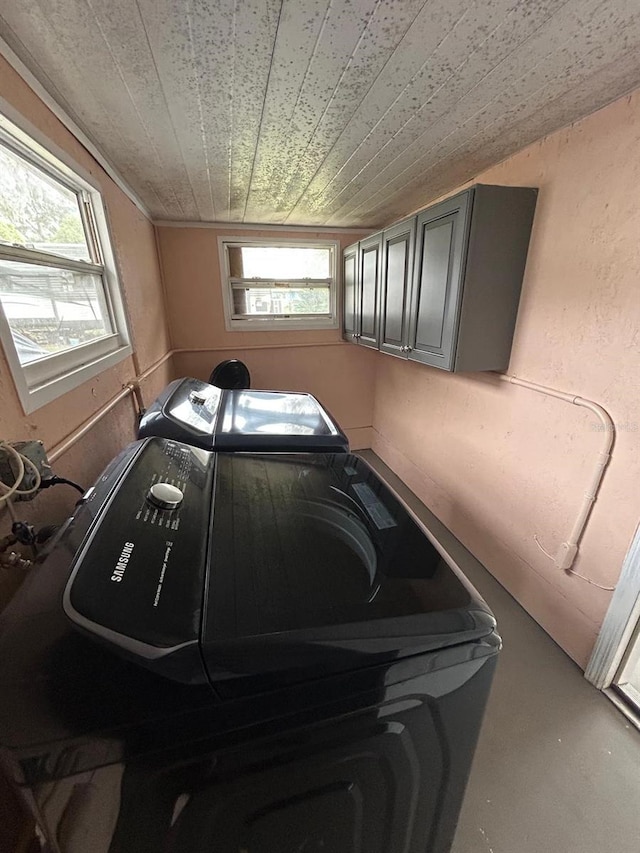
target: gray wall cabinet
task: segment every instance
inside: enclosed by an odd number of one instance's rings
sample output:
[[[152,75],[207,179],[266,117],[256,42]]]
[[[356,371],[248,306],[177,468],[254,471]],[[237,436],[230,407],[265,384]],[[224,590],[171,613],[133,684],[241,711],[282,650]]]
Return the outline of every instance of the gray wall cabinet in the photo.
[[[358,332],[359,321],[357,306],[357,297],[359,289],[358,282],[358,244],[356,243],[346,248],[343,253],[343,338],[348,341],[357,342],[356,336]]]
[[[370,346],[378,346],[381,351],[450,371],[505,370],[508,365],[537,194],[534,188],[476,185],[350,248],[344,254],[356,252],[360,259],[355,266],[368,281],[368,298],[354,301],[354,327],[361,320]],[[364,252],[371,254],[373,246],[377,246],[379,278],[373,286],[373,260],[364,262]],[[378,294],[378,309],[372,307],[373,292]],[[345,301],[347,294],[347,274],[345,266]],[[347,313],[345,309],[345,337],[347,333]]]
[[[383,238],[380,326],[380,351],[406,358],[409,333],[411,285],[412,281],[416,222],[416,217],[412,217],[384,231]]]
[[[349,247],[343,253],[344,301],[343,310],[343,337],[351,342],[377,349],[379,345],[380,276],[381,270],[382,232],[367,238],[359,243]]]

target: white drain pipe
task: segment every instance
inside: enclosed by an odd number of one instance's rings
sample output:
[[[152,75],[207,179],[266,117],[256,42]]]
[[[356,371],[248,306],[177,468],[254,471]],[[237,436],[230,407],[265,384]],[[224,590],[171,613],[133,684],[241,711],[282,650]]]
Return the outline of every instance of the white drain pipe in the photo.
[[[615,426],[611,417],[603,407],[591,400],[563,392],[507,374],[497,374],[498,378],[502,381],[588,409],[598,417],[603,427],[603,448],[599,451],[594,471],[577,518],[566,540],[560,546],[554,558],[555,564],[560,570],[569,571],[573,564],[591,512],[599,491],[606,468],[610,459],[615,437]]]

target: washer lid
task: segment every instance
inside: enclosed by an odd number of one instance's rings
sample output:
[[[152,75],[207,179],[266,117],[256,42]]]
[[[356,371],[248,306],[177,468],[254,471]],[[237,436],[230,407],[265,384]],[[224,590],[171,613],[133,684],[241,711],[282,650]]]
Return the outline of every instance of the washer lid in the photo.
[[[438,550],[420,525],[363,460],[350,454],[236,455],[219,454],[216,480],[213,533],[210,545],[203,642],[204,659],[213,680],[291,669],[299,675],[363,667],[378,659],[389,659],[476,640],[491,633],[496,623],[486,605],[448,557]]]

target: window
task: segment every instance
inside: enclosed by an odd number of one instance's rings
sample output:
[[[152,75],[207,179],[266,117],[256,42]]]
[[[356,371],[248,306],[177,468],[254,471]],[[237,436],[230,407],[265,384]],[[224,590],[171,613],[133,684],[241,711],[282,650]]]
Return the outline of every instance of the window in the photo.
[[[337,328],[336,263],[339,247],[335,241],[244,241],[240,238],[221,238],[219,244],[226,325],[226,329],[268,329],[287,328],[292,329]]]
[[[91,183],[16,126],[0,114],[0,336],[24,410],[29,413],[119,361],[131,352],[122,300],[101,195]]]

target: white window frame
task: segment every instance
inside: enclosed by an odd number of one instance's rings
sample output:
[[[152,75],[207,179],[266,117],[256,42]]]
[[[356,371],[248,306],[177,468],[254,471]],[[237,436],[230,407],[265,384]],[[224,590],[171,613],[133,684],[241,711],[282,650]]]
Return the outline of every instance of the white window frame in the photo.
[[[88,242],[98,263],[72,260],[55,254],[0,242],[0,259],[92,273],[101,277],[113,333],[96,340],[21,366],[8,321],[0,304],[0,338],[23,409],[28,414],[93,378],[129,356],[133,350],[106,211],[99,186],[87,172],[25,120],[5,100],[0,98],[0,144],[37,166],[82,199],[81,212]]]
[[[218,236],[218,243],[221,283],[225,317],[225,327],[227,331],[257,331],[335,329],[339,328],[338,302],[339,282],[338,278],[340,250],[340,244],[337,240],[307,239],[252,239],[246,236]],[[322,281],[329,284],[330,300],[330,315],[315,317],[302,315],[285,317],[272,316],[234,318],[233,313],[232,280],[230,275],[229,260],[227,248],[240,246],[256,247],[327,248],[331,249],[331,277]],[[290,281],[296,285],[313,286],[314,280],[304,282]]]

